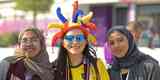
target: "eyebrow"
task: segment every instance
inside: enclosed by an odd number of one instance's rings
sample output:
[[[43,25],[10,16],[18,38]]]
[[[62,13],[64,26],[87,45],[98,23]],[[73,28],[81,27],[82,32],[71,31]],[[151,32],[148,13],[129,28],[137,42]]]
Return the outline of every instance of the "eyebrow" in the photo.
[[[27,38],[29,37],[25,37],[21,39],[38,39],[38,37],[31,37]]]
[[[124,36],[120,36],[122,35],[118,36],[117,35],[116,39],[120,39],[124,38]],[[112,40],[113,38],[114,37],[109,37],[108,40]]]

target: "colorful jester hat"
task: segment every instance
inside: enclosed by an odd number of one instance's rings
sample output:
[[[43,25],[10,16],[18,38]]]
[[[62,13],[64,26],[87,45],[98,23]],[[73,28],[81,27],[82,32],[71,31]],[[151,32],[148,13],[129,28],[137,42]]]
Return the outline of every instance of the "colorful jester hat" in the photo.
[[[68,31],[72,29],[79,29],[83,32],[89,43],[93,44],[91,45],[96,45],[96,37],[94,36],[96,28],[96,25],[95,24],[91,22],[91,19],[93,15],[93,12],[88,12],[90,13],[85,16],[83,16],[83,12],[82,11],[78,9],[78,1],[75,1],[73,5],[73,9],[72,22],[69,22],[61,13],[61,8],[58,7],[56,11],[58,17],[61,21],[63,23],[50,23],[48,26],[49,29],[60,29],[60,31],[55,34],[52,38],[52,47],[53,47],[57,44],[59,40],[61,40]]]

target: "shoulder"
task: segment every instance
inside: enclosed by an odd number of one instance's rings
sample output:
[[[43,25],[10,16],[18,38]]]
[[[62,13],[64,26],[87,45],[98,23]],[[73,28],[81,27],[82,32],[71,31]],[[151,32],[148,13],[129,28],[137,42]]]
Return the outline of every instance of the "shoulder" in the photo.
[[[160,67],[158,61],[149,59],[147,59],[143,61],[140,63],[140,67],[141,66],[146,70],[144,71],[150,72],[155,71],[159,69],[160,72]]]
[[[99,58],[97,58],[97,64],[103,64],[103,61]]]
[[[99,58],[97,60],[97,66],[101,68],[102,68],[102,67],[107,69],[103,61]]]
[[[0,70],[1,72],[7,70],[8,70],[8,69],[10,65],[10,63],[6,60],[1,60],[0,63]]]
[[[97,59],[97,64],[103,64],[103,63],[102,59],[98,58]]]
[[[144,60],[141,64],[142,65],[138,65],[142,68],[141,69],[140,71],[144,71],[144,73],[145,73],[147,78],[149,79],[147,80],[159,80],[160,76],[160,67],[158,63],[159,62],[153,59],[146,59],[148,60]]]
[[[1,60],[0,63],[0,68],[4,66],[9,66],[10,63],[6,60]]]
[[[5,80],[7,74],[10,64],[9,62],[5,60],[1,60],[0,63],[0,80]]]

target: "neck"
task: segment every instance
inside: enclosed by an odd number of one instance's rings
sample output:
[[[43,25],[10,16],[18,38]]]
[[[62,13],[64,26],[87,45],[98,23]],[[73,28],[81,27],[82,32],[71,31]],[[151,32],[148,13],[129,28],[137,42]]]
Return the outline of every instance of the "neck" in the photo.
[[[72,66],[75,66],[81,64],[83,59],[83,54],[70,54],[69,56],[71,63]]]

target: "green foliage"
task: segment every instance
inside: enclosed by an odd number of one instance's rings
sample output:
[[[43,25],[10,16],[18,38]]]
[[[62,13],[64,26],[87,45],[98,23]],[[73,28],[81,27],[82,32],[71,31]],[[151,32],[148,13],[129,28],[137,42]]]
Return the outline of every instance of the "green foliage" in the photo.
[[[35,12],[33,11],[41,12],[43,12],[41,13],[49,11],[51,6],[54,2],[54,0],[15,0],[16,2],[16,9],[27,11],[31,11]]]
[[[16,4],[16,9],[27,11],[32,11],[33,13],[33,26],[37,27],[36,26],[37,14],[40,13],[44,13],[49,11],[51,7],[54,2],[54,0],[15,0]]]
[[[2,35],[0,35],[0,47],[6,47],[14,45],[18,42],[18,33],[5,33]]]

